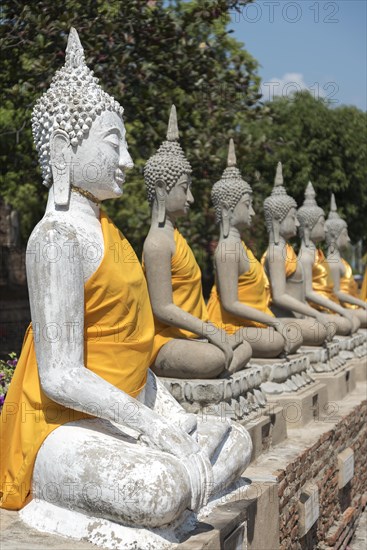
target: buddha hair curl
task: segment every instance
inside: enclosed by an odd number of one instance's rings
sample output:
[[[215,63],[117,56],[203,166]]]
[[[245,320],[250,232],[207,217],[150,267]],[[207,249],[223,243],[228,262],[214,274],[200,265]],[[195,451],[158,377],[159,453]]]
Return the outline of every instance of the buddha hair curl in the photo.
[[[311,231],[321,216],[325,215],[323,210],[318,206],[315,198],[316,194],[313,186],[311,182],[309,182],[306,188],[305,193],[305,199],[303,205],[298,209],[297,214],[297,218],[300,224],[299,230],[301,238],[305,237],[304,236],[304,232],[306,225]]]
[[[186,158],[182,149],[178,142],[179,136],[176,109],[172,104],[169,120],[166,139],[161,145],[158,150],[146,163],[144,169],[144,178],[146,186],[148,202],[152,206],[156,196],[156,189],[155,185],[158,180],[165,181],[167,193],[171,190],[183,174],[191,175],[192,171],[191,165]]]
[[[124,111],[122,106],[111,96],[103,91],[92,71],[86,66],[84,52],[76,30],[71,28],[68,39],[64,66],[56,72],[51,82],[50,87],[37,101],[32,112],[32,132],[42,171],[43,183],[47,188],[52,186],[52,173],[50,163],[50,139],[53,131],[59,129],[65,131],[68,135],[72,146],[77,148],[87,136],[94,120],[104,111],[113,111],[122,117]]]
[[[215,211],[217,223],[220,223],[222,218],[222,205],[226,204],[231,212],[232,212],[244,194],[252,194],[252,189],[248,183],[243,179],[239,170],[236,165],[236,157],[233,139],[230,138],[227,162],[227,166],[224,171],[221,179],[212,186],[211,197]]]
[[[284,183],[282,169],[282,163],[278,161],[273,189],[270,196],[265,199],[264,204],[264,208],[265,222],[268,233],[272,231],[274,218],[278,219],[280,223],[285,219],[292,207],[293,208],[297,208],[297,203],[292,197],[288,195],[283,184]]]

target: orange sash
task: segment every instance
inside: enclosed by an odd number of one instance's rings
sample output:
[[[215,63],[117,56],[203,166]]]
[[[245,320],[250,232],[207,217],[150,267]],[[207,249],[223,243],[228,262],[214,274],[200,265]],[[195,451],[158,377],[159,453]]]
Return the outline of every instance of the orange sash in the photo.
[[[285,271],[286,279],[293,275],[297,269],[297,260],[298,262],[297,256],[292,246],[287,242],[284,250],[285,262]],[[266,290],[269,295],[269,301],[268,305],[271,305],[272,301],[271,296],[271,286],[267,277],[266,279]],[[262,266],[265,268],[265,264],[268,251],[267,249],[262,256],[261,261]]]
[[[333,291],[334,289],[334,285],[331,274],[329,265],[322,250],[318,248],[315,253],[315,261],[312,268],[312,287],[314,291],[337,304],[340,304],[339,300]],[[335,313],[330,309],[314,303],[310,301],[310,305],[317,310],[329,313]]]
[[[186,240],[177,229],[174,229],[174,237],[176,248],[175,253],[172,257],[171,262],[171,272],[173,303],[180,308],[205,322],[208,321],[208,314],[202,292],[201,270],[197,263],[194,255]],[[186,330],[167,325],[154,318],[155,326],[155,334],[153,350],[151,360],[151,364],[153,364],[162,346],[172,339],[195,339],[199,336]]]
[[[367,266],[365,269],[362,285],[360,293],[360,299],[366,301],[367,303]]]
[[[85,366],[121,390],[135,397],[145,385],[153,342],[154,324],[146,283],[140,264],[130,244],[102,211],[101,222],[104,241],[104,256],[100,265],[85,285],[85,341],[84,358]],[[33,334],[30,326],[27,330],[20,358],[5,401],[0,422],[1,461],[0,470],[0,488],[3,493],[1,507],[18,510],[23,507],[30,492],[33,469],[37,453],[44,440],[56,428],[68,422],[88,417],[88,414],[66,408],[50,400],[42,391],[38,373]]]
[[[358,286],[353,276],[352,269],[348,262],[342,258],[341,259],[345,269],[345,273],[343,277],[341,277],[340,282],[340,291],[344,293],[348,294],[356,298],[360,298],[358,291]],[[358,309],[359,306],[346,302],[342,302],[342,306],[349,309]]]
[[[242,240],[244,254],[246,254],[250,264],[250,269],[246,272],[240,275],[238,281],[238,300],[246,305],[263,312],[273,317],[274,315],[268,307],[269,299],[269,294],[266,288],[269,284],[268,280],[263,267],[253,254],[251,250],[247,248]],[[210,321],[214,323],[225,330],[230,334],[235,333],[241,326],[252,327],[267,328],[267,325],[232,315],[223,308],[216,285],[213,285],[207,307]]]

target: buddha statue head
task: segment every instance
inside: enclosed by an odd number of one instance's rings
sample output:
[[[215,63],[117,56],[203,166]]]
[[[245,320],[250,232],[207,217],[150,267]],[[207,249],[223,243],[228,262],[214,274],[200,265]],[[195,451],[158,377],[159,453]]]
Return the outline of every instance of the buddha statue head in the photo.
[[[179,143],[179,134],[177,120],[176,108],[172,104],[170,114],[166,139],[159,148],[157,152],[148,160],[144,168],[144,177],[146,185],[148,201],[152,208],[157,210],[159,226],[164,224],[167,212],[173,218],[186,214],[190,206],[193,202],[193,197],[191,193],[191,177],[192,169]]]
[[[286,241],[296,235],[298,224],[296,216],[297,203],[292,197],[288,195],[283,184],[284,183],[282,169],[282,163],[278,161],[272,194],[264,200],[264,207],[265,221],[268,233],[273,240],[275,244],[278,244],[281,236]]]
[[[123,109],[115,99],[103,91],[92,71],[86,66],[84,52],[76,30],[71,28],[68,40],[64,67],[57,71],[51,82],[50,88],[37,100],[32,115],[32,131],[41,166],[44,186],[53,187],[55,206],[68,207],[71,189],[77,189],[85,194],[95,198],[99,201],[121,195],[125,169],[134,166],[127,149],[123,119]]]
[[[302,206],[297,210],[297,217],[299,221],[300,227],[299,229],[301,237],[307,247],[309,246],[311,241],[315,243],[322,242],[325,238],[325,215],[323,210],[318,206],[315,198],[316,194],[313,186],[311,182],[308,182],[305,192],[305,199]]]
[[[331,198],[330,211],[327,219],[325,223],[326,233],[326,241],[328,246],[336,246],[337,248],[342,250],[348,247],[350,240],[348,233],[347,227],[347,223],[340,217],[337,211],[337,207],[335,197],[332,193]]]
[[[239,170],[236,165],[236,157],[233,139],[230,138],[227,162],[227,166],[224,171],[221,179],[213,185],[211,194],[212,200],[215,210],[217,223],[222,225],[223,236],[227,238],[229,231],[231,225],[241,228],[250,225],[251,218],[254,214],[252,207],[252,189],[248,183],[243,179]]]

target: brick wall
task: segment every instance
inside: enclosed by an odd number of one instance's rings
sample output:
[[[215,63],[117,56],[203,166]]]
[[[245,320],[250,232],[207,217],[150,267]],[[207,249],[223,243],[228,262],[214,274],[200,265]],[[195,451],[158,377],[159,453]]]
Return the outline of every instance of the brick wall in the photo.
[[[357,521],[367,500],[367,402],[365,401],[356,407],[346,416],[340,419],[336,425],[320,437],[317,442],[289,463],[285,470],[277,470],[276,474],[279,482],[278,490],[280,501],[280,550],[321,549],[345,549],[355,530]],[[308,481],[318,485],[320,517],[303,539],[299,537],[298,504],[300,494],[303,487]],[[355,467],[353,479],[342,489],[338,489],[338,454],[350,446],[354,452]]]

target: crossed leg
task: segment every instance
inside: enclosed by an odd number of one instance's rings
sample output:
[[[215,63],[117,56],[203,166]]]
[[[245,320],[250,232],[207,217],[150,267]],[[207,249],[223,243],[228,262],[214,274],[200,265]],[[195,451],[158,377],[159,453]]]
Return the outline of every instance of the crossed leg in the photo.
[[[159,376],[178,378],[205,379],[216,378],[221,374],[225,367],[225,358],[223,353],[219,348],[212,344],[207,342],[181,339],[173,339],[166,343],[160,350],[152,368],[153,372]],[[231,365],[230,372],[234,372],[243,369],[252,356],[252,351],[251,346],[246,342],[244,342],[236,347]]]

